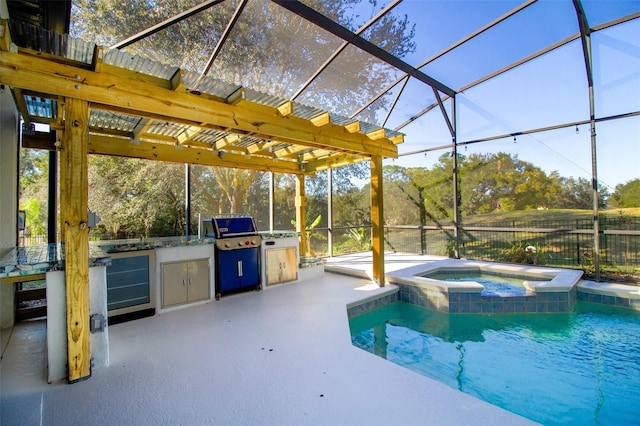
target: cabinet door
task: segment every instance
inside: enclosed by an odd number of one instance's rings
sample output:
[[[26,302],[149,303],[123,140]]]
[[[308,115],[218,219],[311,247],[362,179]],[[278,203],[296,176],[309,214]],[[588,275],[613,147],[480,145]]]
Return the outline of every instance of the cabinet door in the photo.
[[[177,262],[175,263],[162,263],[162,304],[163,308],[187,302],[187,262]]]
[[[290,281],[293,281],[297,279],[297,268],[296,247],[286,247],[284,248],[270,249],[266,251],[266,285],[268,285]]]
[[[238,257],[237,250],[225,251],[219,250],[216,254],[218,260],[216,265],[217,285],[216,292],[219,293],[226,293],[225,292],[238,289],[240,285],[238,266]]]
[[[188,301],[194,301],[208,299],[210,298],[210,273],[208,260],[188,261]]]
[[[237,250],[239,262],[238,266],[240,285],[242,287],[256,286],[260,283],[259,274],[259,248],[252,248],[248,249]]]

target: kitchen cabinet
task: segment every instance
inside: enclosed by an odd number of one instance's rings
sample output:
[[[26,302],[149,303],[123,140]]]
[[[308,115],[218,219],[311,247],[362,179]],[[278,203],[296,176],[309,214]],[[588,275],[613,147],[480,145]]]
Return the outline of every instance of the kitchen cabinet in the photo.
[[[210,299],[210,282],[209,259],[194,260],[175,262],[167,262],[162,264],[162,307],[165,308],[177,305]]]
[[[266,284],[267,286],[280,283],[297,280],[298,269],[297,266],[297,247],[284,247],[265,250],[266,262]]]

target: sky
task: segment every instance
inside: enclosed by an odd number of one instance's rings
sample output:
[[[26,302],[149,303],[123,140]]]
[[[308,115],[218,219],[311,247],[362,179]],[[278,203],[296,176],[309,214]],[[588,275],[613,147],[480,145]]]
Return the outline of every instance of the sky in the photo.
[[[581,42],[577,40],[455,96],[456,97],[457,141],[462,142],[589,119],[589,95]],[[455,89],[578,32],[576,14],[571,1],[541,0],[528,8],[423,68],[424,72]],[[640,111],[640,19],[592,33],[595,113],[596,118]],[[433,15],[429,20],[420,19],[416,29],[417,52],[403,59],[415,66],[456,41],[519,5],[521,1],[467,1],[405,0],[394,13],[417,16],[427,10]],[[580,126],[469,145],[459,151],[464,154],[502,151],[518,155],[521,160],[528,161],[548,172],[557,171],[564,177],[592,179],[592,151],[589,125]],[[615,186],[640,177],[640,116],[596,123],[596,151],[598,180],[612,191]],[[405,142],[398,147],[400,154],[451,143],[451,136],[438,108],[399,130],[405,134]],[[640,1],[600,0],[583,2],[591,27],[628,14],[640,12]],[[392,129],[420,110],[430,93],[410,83],[385,126]],[[400,157],[395,160],[385,160],[385,164],[430,167],[445,150]],[[445,103],[451,115],[450,103]]]

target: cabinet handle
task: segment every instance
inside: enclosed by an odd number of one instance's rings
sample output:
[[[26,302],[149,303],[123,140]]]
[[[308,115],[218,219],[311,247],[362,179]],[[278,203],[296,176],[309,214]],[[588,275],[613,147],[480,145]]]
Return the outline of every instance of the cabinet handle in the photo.
[[[238,276],[241,277],[243,276],[243,272],[242,261],[238,261],[238,265],[237,263],[238,269]]]
[[[189,276],[188,281],[190,287],[191,285],[191,279]]]
[[[184,277],[182,280],[183,286],[187,286],[186,285]]]

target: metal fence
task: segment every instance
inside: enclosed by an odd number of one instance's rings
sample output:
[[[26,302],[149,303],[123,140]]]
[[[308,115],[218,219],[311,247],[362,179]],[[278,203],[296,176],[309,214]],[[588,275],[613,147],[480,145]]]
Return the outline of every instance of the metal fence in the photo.
[[[590,221],[576,220],[578,221],[550,221],[523,223],[503,223],[484,226],[462,227],[460,231],[460,257],[484,260],[509,260],[509,254],[519,249],[534,247],[536,254],[536,263],[540,264],[584,269],[588,276],[595,276],[595,271],[593,262],[594,236]],[[640,219],[615,219],[601,220],[600,245],[600,271],[603,278],[627,281],[640,281]],[[387,248],[392,251],[446,256],[453,257],[455,244],[454,230],[453,226],[389,226],[385,228],[385,241]]]

